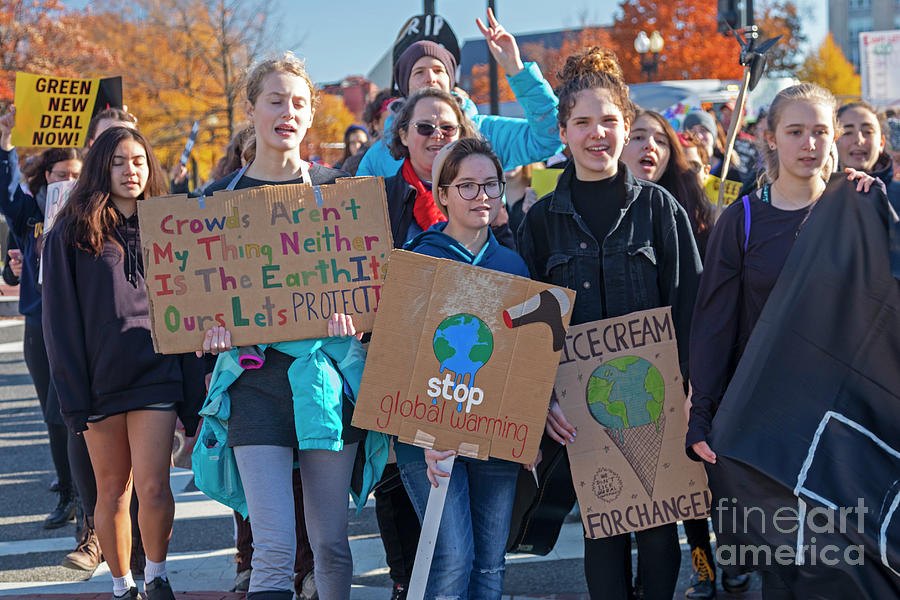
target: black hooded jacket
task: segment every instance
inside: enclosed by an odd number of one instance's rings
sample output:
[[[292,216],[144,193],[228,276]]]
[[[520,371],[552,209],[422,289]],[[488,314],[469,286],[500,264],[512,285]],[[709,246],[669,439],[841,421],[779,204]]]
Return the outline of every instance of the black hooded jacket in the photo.
[[[148,300],[144,280],[137,215],[127,218],[121,217],[112,239],[106,241],[101,256],[96,257],[75,246],[71,220],[60,220],[48,235],[44,251],[43,294],[43,323],[52,378],[58,392],[61,412],[66,425],[74,432],[84,431],[89,416],[116,414],[163,402],[174,402],[188,434],[192,434],[199,420],[197,414],[205,395],[204,362],[193,355],[162,355],[155,352],[152,343]]]

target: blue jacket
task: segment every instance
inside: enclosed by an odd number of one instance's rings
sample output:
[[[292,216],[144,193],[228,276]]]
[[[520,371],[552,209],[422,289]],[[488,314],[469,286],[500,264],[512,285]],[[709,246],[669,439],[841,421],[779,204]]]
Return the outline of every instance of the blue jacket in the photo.
[[[403,249],[434,257],[449,259],[502,272],[529,278],[529,271],[523,259],[514,251],[499,244],[489,227],[487,242],[477,255],[471,253],[466,247],[444,232],[448,222],[441,222],[435,224],[428,230],[419,234],[407,243]]]
[[[491,144],[505,170],[510,170],[518,166],[544,160],[560,151],[563,147],[559,138],[558,115],[558,99],[535,63],[529,61],[521,72],[507,79],[516,98],[524,110],[525,119],[479,114],[473,102],[467,98],[463,102],[463,110],[474,122],[481,133]],[[403,162],[391,156],[388,146],[390,142],[394,115],[389,115],[385,123],[384,135],[368,149],[357,170],[357,176],[376,176],[389,177],[397,172]]]
[[[41,290],[37,282],[39,262],[37,243],[43,231],[44,213],[37,200],[20,186],[16,185],[18,164],[15,150],[7,151],[0,149],[0,211],[5,216],[10,229],[16,239],[23,254],[22,273],[20,279],[20,289],[19,312],[25,316],[27,321],[40,325],[41,321]]]
[[[342,397],[346,392],[355,402],[362,376],[365,352],[358,340],[352,337],[332,337],[259,345],[261,352],[270,347],[295,358],[287,373],[292,390],[295,423],[299,450],[319,449],[337,451],[342,450]],[[247,505],[232,451],[227,445],[228,422],[230,417],[230,399],[227,390],[244,370],[239,364],[239,350],[235,348],[218,356],[206,400],[200,414],[204,420],[192,457],[192,464],[197,486],[208,496],[247,516]],[[365,458],[361,489],[350,489],[359,510],[363,507],[368,495],[380,478],[388,457],[388,436],[375,432],[368,432],[365,441]]]

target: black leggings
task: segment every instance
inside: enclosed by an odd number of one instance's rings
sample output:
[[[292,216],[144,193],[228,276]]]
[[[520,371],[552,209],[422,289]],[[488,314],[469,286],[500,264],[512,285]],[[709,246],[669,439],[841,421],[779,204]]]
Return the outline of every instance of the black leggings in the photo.
[[[400,480],[398,466],[394,463],[389,463],[385,467],[381,481],[374,491],[376,516],[386,556],[390,577],[394,584],[409,585],[418,544],[421,527],[415,510],[405,488]]]
[[[82,506],[84,513],[87,517],[93,517],[97,498],[96,481],[89,454],[83,434],[78,435],[68,432],[68,456],[75,484]]]
[[[692,550],[699,547],[705,552],[711,568],[715,571],[715,561],[711,546],[709,528],[709,521],[706,517],[702,519],[696,519],[684,520],[683,524],[688,544]]]
[[[48,408],[48,392],[50,388],[50,370],[41,325],[26,320],[24,333],[23,348],[24,358],[38,397],[42,414],[48,430],[49,442],[51,454],[58,480],[61,493],[72,494],[72,478],[67,453],[67,442],[68,434],[59,414],[58,402],[53,401]]]
[[[589,592],[592,599],[616,600],[628,600],[631,583],[631,534],[622,534],[608,538],[584,540],[584,569]],[[673,523],[633,533],[637,541],[639,557],[639,578],[642,584],[645,600],[671,600],[676,588],[681,556],[676,524]]]

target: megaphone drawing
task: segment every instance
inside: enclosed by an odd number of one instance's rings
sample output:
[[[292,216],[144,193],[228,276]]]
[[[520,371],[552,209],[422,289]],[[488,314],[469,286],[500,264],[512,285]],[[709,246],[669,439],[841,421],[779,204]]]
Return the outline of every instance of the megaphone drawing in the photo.
[[[561,318],[568,313],[571,307],[571,303],[567,295],[558,287],[543,291],[521,303],[508,308],[503,311],[504,322],[508,328],[514,328],[533,323],[544,323],[549,326],[553,335],[553,350],[558,351],[563,348],[566,331]]]

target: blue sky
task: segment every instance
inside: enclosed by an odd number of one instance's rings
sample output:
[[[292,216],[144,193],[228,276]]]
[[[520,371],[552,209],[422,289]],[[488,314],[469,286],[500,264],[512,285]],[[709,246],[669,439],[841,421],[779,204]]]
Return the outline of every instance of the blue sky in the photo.
[[[310,74],[316,82],[332,82],[349,75],[364,75],[373,67],[393,41],[406,19],[422,12],[422,0],[388,0],[379,2],[371,0],[274,0],[280,24],[275,33],[281,45],[277,50],[291,48],[299,55],[306,57]],[[498,19],[511,33],[520,33],[576,27],[583,23],[594,25],[612,24],[619,0],[564,0],[560,3],[549,0],[496,0]],[[461,42],[480,35],[474,21],[480,15],[484,21],[486,0],[436,0],[436,11],[450,23]],[[804,11],[804,28],[812,46],[817,46],[827,33],[827,11],[811,9],[822,0],[799,0],[798,4]],[[712,11],[716,10],[716,0],[707,0]]]

